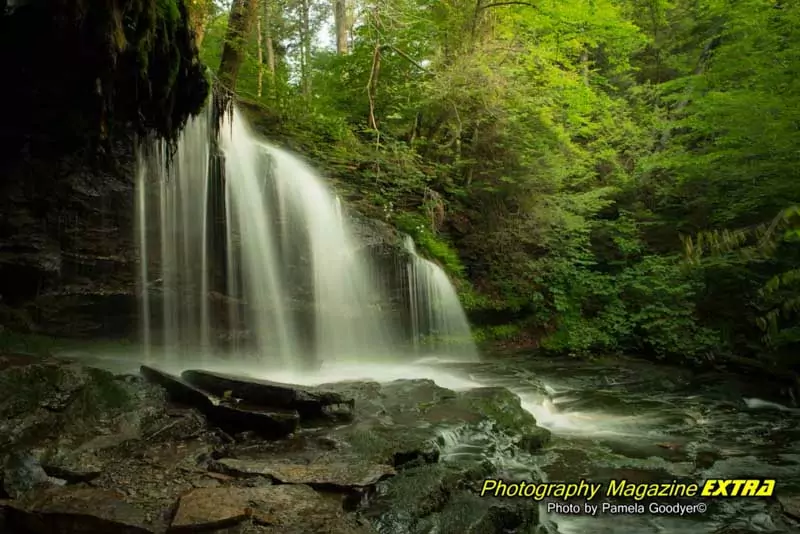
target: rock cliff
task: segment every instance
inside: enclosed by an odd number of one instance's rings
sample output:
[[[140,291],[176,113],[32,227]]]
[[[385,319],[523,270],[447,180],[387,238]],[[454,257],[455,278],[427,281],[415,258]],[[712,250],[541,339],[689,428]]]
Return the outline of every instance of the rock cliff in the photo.
[[[0,4],[0,60],[4,73],[0,97],[7,107],[0,125],[0,324],[10,329],[60,335],[125,335],[134,323],[129,315],[135,311],[134,255],[132,219],[135,138],[152,135],[172,140],[190,115],[200,110],[209,89],[187,21],[183,0],[100,1],[89,9],[79,0],[60,2],[33,1]]]

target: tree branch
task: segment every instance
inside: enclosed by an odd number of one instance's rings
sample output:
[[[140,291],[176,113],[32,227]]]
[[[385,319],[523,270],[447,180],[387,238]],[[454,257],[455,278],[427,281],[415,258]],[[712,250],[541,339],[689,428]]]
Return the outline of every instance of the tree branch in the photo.
[[[538,6],[534,4],[529,2],[519,1],[508,1],[504,2],[498,2],[479,6],[478,10],[482,10],[494,7],[498,7],[518,5],[524,6],[531,7],[537,10],[541,10]]]
[[[420,70],[431,75],[433,73],[428,69],[423,66],[418,62],[411,57],[406,53],[390,44],[383,44],[382,48],[391,50],[396,53],[404,59]]]

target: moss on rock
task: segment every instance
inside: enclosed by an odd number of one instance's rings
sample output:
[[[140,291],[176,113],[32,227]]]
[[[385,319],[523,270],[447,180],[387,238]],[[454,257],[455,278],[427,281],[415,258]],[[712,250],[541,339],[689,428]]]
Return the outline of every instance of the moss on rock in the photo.
[[[58,153],[67,153],[87,147],[87,142],[101,146],[134,130],[140,135],[149,134],[173,140],[188,118],[200,110],[208,94],[209,85],[200,62],[183,0],[136,0],[121,2],[115,0],[51,2],[32,0],[0,15],[0,54],[6,81],[0,89],[4,101],[12,103],[0,131],[14,146],[8,147],[9,155],[18,157],[20,147],[35,153],[46,150]],[[36,35],[35,44],[31,44],[30,35]]]
[[[406,469],[396,476],[379,483],[375,497],[370,502],[366,515],[380,533],[392,534],[396,532],[419,533],[437,532],[449,534],[488,534],[506,532],[525,532],[532,531],[538,519],[537,503],[528,499],[496,499],[489,497],[480,497],[473,488],[493,472],[491,465],[483,464],[461,465],[437,464]]]
[[[440,387],[429,379],[401,380],[380,384],[369,382],[326,384],[321,387],[355,398],[355,415],[357,423],[340,427],[331,433],[332,438],[347,444],[351,454],[378,462],[408,467],[415,464],[436,462],[442,449],[441,437],[443,432],[457,430],[504,437],[503,442],[531,453],[538,450],[549,440],[550,432],[537,426],[535,418],[523,408],[519,397],[509,390],[499,387],[487,387],[458,392]]]

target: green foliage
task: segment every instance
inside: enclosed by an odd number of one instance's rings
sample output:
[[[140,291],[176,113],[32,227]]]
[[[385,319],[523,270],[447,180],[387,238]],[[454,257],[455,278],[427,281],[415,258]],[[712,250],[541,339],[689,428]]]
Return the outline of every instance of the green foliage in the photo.
[[[505,325],[485,326],[479,326],[474,329],[473,336],[476,342],[480,343],[502,341],[512,339],[521,333],[523,328],[522,325],[516,324],[503,324]]]
[[[424,216],[411,212],[393,213],[387,218],[397,229],[413,238],[420,254],[438,263],[450,274],[457,277],[464,276],[464,267],[456,250],[444,240],[433,233],[430,222],[426,220]]]
[[[797,210],[783,211],[800,201],[800,129],[800,5],[791,2],[707,0],[581,0],[570,2],[476,4],[468,1],[394,0],[361,4],[347,55],[315,49],[303,70],[302,23],[292,0],[282,0],[282,14],[271,13],[268,27],[275,42],[290,44],[276,48],[277,66],[260,96],[257,90],[257,39],[250,40],[240,81],[241,95],[250,102],[259,130],[307,156],[327,173],[342,196],[366,215],[382,218],[413,237],[421,254],[439,263],[455,278],[464,306],[477,316],[488,311],[508,319],[508,325],[477,327],[476,338],[483,341],[526,337],[551,351],[579,354],[630,352],[686,362],[737,355],[777,358],[798,347],[800,237]],[[203,54],[212,68],[218,60],[225,23],[223,17],[209,27]],[[318,25],[325,12],[320,9],[310,25]]]

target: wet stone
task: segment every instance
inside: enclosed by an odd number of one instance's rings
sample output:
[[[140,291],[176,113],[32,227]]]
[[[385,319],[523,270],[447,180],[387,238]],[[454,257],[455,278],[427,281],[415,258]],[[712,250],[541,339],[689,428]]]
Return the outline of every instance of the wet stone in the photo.
[[[140,371],[144,377],[167,390],[168,395],[172,401],[189,405],[195,407],[214,424],[225,430],[235,434],[250,431],[267,438],[278,439],[287,436],[297,430],[299,423],[299,415],[296,411],[276,409],[268,410],[261,406],[253,406],[229,401],[206,392],[182,379],[160,370],[146,366],[141,366]]]
[[[204,488],[194,490],[181,497],[177,512],[170,528],[170,532],[200,531],[204,529],[225,527],[248,520],[262,528],[258,531],[279,534],[367,534],[372,531],[344,514],[341,506],[304,485],[280,485],[255,488]]]
[[[122,534],[140,534],[151,533],[155,531],[148,523],[145,512],[133,504],[126,501],[123,495],[115,491],[92,488],[68,487],[67,488],[47,489],[20,501],[11,501],[6,504],[6,516],[7,528],[38,534],[81,534],[91,532],[111,532]]]
[[[538,521],[538,504],[528,499],[498,499],[481,497],[476,494],[464,491],[457,494],[451,499],[440,513],[433,517],[431,521],[435,531],[444,534],[503,534],[507,532],[524,532],[534,528]]]
[[[166,390],[169,397],[173,402],[184,404],[195,407],[204,413],[209,410],[217,403],[213,398],[203,391],[189,384],[177,377],[163,371],[147,366],[140,366],[140,372],[143,377],[149,381],[162,387]]]
[[[234,525],[243,521],[249,517],[248,501],[247,494],[240,491],[225,489],[217,489],[201,488],[192,491],[181,497],[177,510],[170,527],[170,532],[185,532],[220,529]]]
[[[439,464],[405,469],[395,477],[381,482],[364,513],[378,531],[387,534],[402,532],[417,534],[436,532],[458,534],[464,533],[485,534],[525,531],[513,529],[533,528],[538,519],[536,504],[528,499],[499,499],[480,497],[476,491],[479,481],[490,475],[493,469],[491,465],[482,463],[462,466]]]
[[[387,464],[397,467],[410,465],[434,463],[438,461],[440,454],[437,434],[431,429],[400,426],[379,425],[367,423],[363,423],[341,428],[331,432],[329,436],[343,444],[342,449],[343,454],[352,457],[359,458],[363,461]]]
[[[2,477],[2,488],[6,494],[12,498],[18,499],[28,492],[37,488],[63,485],[65,481],[52,478],[46,473],[35,457],[27,453],[20,453],[10,454],[3,466]]]
[[[221,459],[214,463],[215,468],[227,474],[241,476],[262,475],[284,484],[305,484],[316,488],[346,489],[361,488],[373,485],[386,478],[396,474],[394,468],[388,465],[374,464],[356,460],[349,462],[329,462],[325,461],[309,464],[296,464],[263,460]]]
[[[16,498],[36,487],[57,486],[88,481],[98,476],[113,457],[113,452],[144,437],[164,416],[166,404],[163,390],[146,382],[116,377],[107,371],[81,366],[73,363],[45,361],[23,366],[13,366],[0,370],[0,413],[8,417],[0,417],[0,465],[6,493]]]
[[[325,417],[346,418],[352,415],[353,400],[335,392],[318,388],[274,382],[246,377],[194,370],[187,370],[180,375],[183,380],[203,390],[221,397],[226,395],[241,399],[247,403],[272,408],[297,411],[301,418],[308,419]]]

